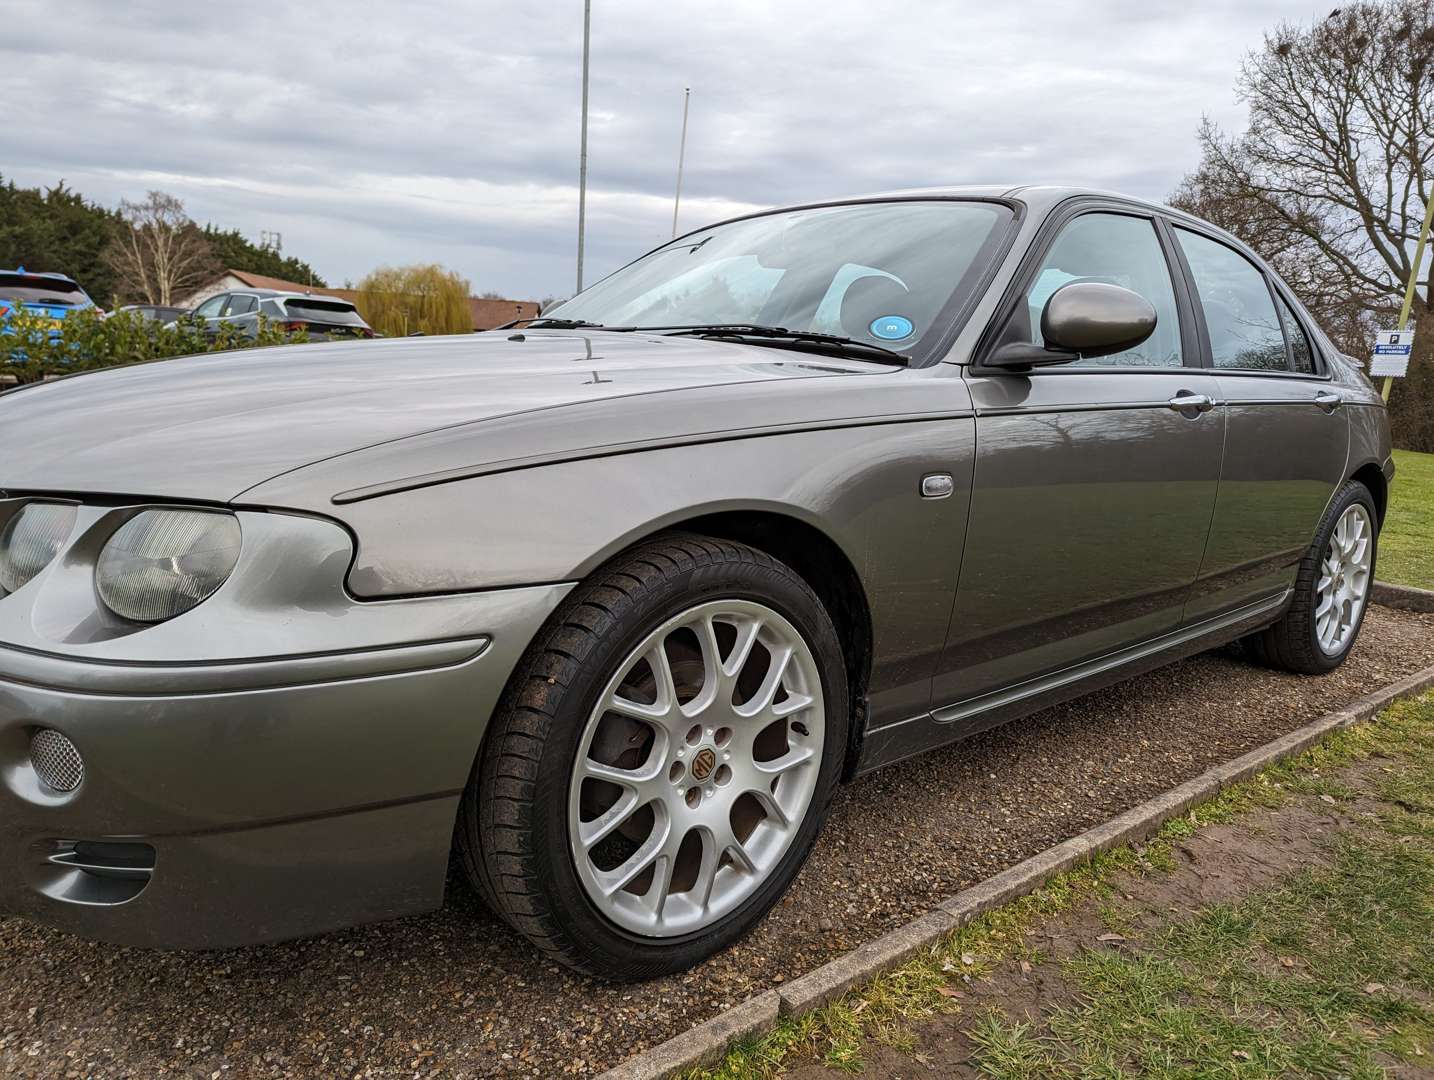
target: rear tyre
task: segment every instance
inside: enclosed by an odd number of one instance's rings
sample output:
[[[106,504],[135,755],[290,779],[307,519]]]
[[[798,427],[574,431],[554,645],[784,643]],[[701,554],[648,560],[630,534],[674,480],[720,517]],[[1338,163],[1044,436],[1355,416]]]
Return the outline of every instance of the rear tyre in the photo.
[[[1377,550],[1378,517],[1373,496],[1360,481],[1348,481],[1329,504],[1314,540],[1301,561],[1290,607],[1279,622],[1244,640],[1254,659],[1271,667],[1303,674],[1323,674],[1340,666],[1357,640],[1373,583]]]
[[[584,973],[615,980],[645,979],[687,968],[746,934],[785,891],[809,852],[824,819],[844,755],[849,715],[844,660],[831,619],[811,588],[787,566],[744,544],[676,534],[643,545],[605,567],[576,589],[531,645],[496,714],[459,816],[459,847],[471,878],[503,918],[553,958]]]

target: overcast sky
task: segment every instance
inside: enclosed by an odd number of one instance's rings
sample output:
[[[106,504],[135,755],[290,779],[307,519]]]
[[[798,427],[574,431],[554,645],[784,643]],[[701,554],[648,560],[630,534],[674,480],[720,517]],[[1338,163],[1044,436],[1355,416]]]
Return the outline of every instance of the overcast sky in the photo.
[[[477,290],[527,298],[572,292],[575,254],[582,0],[526,5],[428,0],[239,5],[155,0],[5,0],[0,41],[0,175],[26,185],[66,182],[107,205],[156,187],[180,195],[194,218],[245,232],[280,231],[285,252],[309,260],[332,284],[358,279],[376,265],[436,260],[462,272]],[[1327,14],[1328,7],[1274,0],[1081,0],[1077,2],[898,0],[708,0],[594,0],[592,41],[588,283],[669,235],[683,86],[694,88],[681,222],[688,227],[754,207],[900,187],[969,182],[1090,184],[1161,199],[1195,163],[1194,133],[1202,113],[1233,127],[1244,121],[1232,88],[1241,58],[1276,23]]]

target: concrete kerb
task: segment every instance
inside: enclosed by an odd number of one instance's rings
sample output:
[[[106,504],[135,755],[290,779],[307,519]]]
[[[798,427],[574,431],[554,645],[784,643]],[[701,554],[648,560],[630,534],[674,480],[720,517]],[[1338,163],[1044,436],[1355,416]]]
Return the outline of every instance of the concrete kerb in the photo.
[[[1375,580],[1371,594],[1371,601],[1382,606],[1403,610],[1426,613],[1434,613],[1434,591],[1387,583]]]
[[[1088,860],[1098,852],[1149,838],[1166,822],[1275,763],[1297,755],[1337,731],[1368,719],[1390,703],[1434,688],[1433,665],[1324,716],[1299,729],[1205,773],[951,897],[931,911],[773,991],[763,993],[602,1074],[600,1080],[664,1080],[682,1071],[718,1061],[734,1043],[769,1033],[783,1016],[798,1015],[833,1001],[852,988],[898,966],[986,912],[1032,892],[1063,872]]]

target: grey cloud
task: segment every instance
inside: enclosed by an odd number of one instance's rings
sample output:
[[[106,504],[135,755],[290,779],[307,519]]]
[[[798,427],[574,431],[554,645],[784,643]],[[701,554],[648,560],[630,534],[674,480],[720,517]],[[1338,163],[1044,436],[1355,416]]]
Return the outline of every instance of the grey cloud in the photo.
[[[0,172],[23,183],[51,183],[60,176],[106,202],[159,185],[182,196],[195,216],[249,232],[281,226],[288,250],[310,260],[330,279],[358,278],[375,264],[439,258],[483,287],[533,295],[570,290],[574,239],[580,3],[523,8],[427,0],[399,5],[360,0],[260,9],[236,22],[217,6],[162,2],[71,2],[59,18],[52,3],[11,0],[0,46],[0,96],[25,106],[12,113],[0,142]],[[1241,55],[1278,21],[1308,17],[1303,5],[1258,0],[1179,5],[1137,0],[1009,4],[732,0],[722,5],[596,0],[594,18],[590,194],[590,281],[660,240],[668,231],[682,86],[694,86],[684,225],[711,207],[771,204],[876,189],[976,181],[1084,182],[1161,198],[1194,163],[1194,129],[1203,112],[1238,123],[1231,87]]]

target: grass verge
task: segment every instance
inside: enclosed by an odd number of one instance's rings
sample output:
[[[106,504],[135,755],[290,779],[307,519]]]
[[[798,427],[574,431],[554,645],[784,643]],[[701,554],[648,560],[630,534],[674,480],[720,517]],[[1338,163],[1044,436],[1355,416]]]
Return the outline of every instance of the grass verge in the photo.
[[[1380,538],[1378,579],[1392,583],[1434,590],[1434,454],[1395,451],[1396,477],[1391,489],[1389,508]]]
[[[1335,734],[1319,746],[1236,787],[1168,824],[1149,844],[1106,852],[1032,894],[977,920],[918,958],[813,1013],[783,1020],[770,1035],[734,1048],[717,1067],[686,1073],[687,1080],[744,1080],[779,1076],[784,1070],[813,1059],[840,1071],[859,1072],[873,1041],[911,1052],[918,1041],[912,1026],[938,1014],[962,1011],[965,986],[1000,962],[1046,960],[1034,951],[1026,931],[1082,902],[1116,918],[1121,881],[1173,871],[1175,845],[1205,826],[1297,800],[1348,803],[1356,797],[1340,770],[1374,756],[1384,759],[1374,794],[1379,811],[1337,835],[1328,862],[1282,876],[1274,885],[1231,903],[1213,904],[1146,932],[1132,949],[1081,952],[1060,963],[1060,976],[1075,992],[1071,1003],[1033,1023],[1014,1020],[992,1008],[968,1019],[975,1071],[1002,1080],[1031,1077],[1230,1076],[1241,1080],[1289,1075],[1384,1077],[1386,1062],[1434,1063],[1434,879],[1434,695],[1392,706],[1372,722]]]

